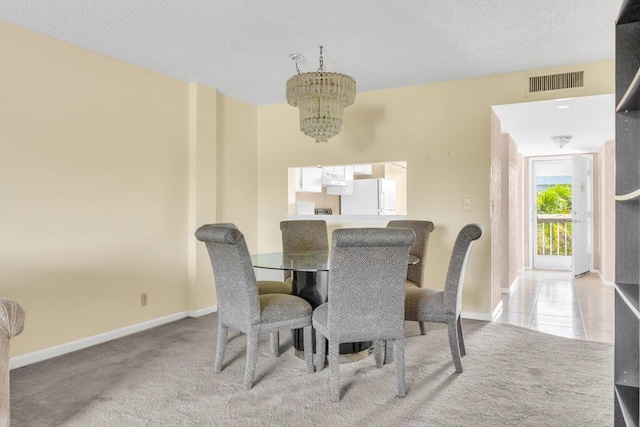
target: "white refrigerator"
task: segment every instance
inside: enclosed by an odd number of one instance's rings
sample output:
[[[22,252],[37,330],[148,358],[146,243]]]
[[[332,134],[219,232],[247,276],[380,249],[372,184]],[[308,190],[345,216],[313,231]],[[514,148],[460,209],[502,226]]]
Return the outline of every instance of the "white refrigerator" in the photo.
[[[396,181],[388,179],[378,178],[376,179],[361,179],[353,181],[353,195],[341,195],[341,215],[396,215]]]

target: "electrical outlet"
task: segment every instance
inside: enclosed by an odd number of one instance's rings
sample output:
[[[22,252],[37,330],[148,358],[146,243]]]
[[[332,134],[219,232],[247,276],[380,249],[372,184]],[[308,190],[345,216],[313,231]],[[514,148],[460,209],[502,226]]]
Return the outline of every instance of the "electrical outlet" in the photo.
[[[140,296],[140,300],[141,306],[147,306],[148,304],[148,294],[146,293],[142,293]]]
[[[463,210],[468,211],[472,210],[471,209],[471,201],[469,198],[465,198],[464,200],[463,198]]]

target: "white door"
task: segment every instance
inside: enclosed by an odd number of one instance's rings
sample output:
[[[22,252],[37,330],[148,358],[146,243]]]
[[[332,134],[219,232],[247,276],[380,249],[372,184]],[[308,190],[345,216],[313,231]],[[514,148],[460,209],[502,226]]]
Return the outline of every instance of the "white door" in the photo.
[[[572,191],[572,267],[573,275],[576,276],[586,273],[590,271],[590,265],[589,206],[589,159],[582,155],[572,155],[573,168]]]
[[[572,165],[570,157],[556,157],[558,158],[532,159],[531,168],[531,206],[532,232],[531,236],[533,260],[533,268],[537,269],[560,270],[571,270],[572,258],[570,253],[571,243],[566,240],[567,232],[563,230],[570,225],[569,218],[556,219],[542,212],[538,212],[537,199],[538,192],[551,185],[558,184],[570,184],[572,180]],[[561,236],[565,236],[564,240]]]

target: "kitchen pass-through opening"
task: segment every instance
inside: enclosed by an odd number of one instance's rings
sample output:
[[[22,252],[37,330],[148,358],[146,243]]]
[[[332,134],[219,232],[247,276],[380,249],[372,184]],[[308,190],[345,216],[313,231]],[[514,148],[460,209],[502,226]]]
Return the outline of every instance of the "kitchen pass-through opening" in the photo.
[[[288,169],[288,215],[332,215],[355,216],[383,216],[406,215],[407,209],[406,195],[407,181],[407,161],[392,161],[380,163],[336,165],[327,166],[323,165],[294,167]]]

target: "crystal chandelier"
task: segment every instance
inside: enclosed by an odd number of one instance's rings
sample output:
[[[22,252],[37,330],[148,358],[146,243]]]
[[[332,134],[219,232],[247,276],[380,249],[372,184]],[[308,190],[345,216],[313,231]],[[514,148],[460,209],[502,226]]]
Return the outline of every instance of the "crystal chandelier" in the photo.
[[[342,129],[343,119],[343,109],[353,103],[355,99],[356,85],[355,80],[350,76],[325,70],[323,60],[323,47],[320,46],[319,69],[315,72],[301,73],[298,67],[298,62],[302,57],[296,53],[290,56],[296,63],[297,74],[288,80],[286,86],[286,92],[287,102],[294,107],[299,107],[300,113],[300,128],[303,133],[315,139],[316,142],[325,142],[330,138],[339,134]]]

